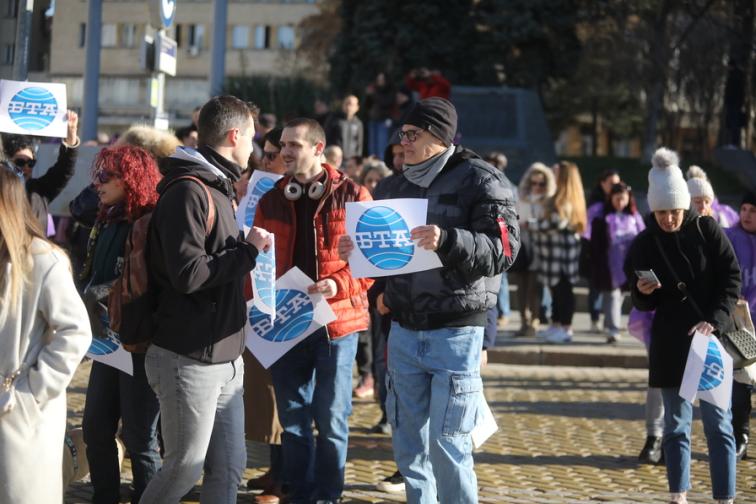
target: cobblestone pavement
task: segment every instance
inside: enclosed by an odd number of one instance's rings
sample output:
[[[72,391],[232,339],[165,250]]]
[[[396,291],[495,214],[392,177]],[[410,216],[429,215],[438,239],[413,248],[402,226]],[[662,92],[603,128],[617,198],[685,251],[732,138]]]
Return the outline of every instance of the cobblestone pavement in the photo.
[[[665,468],[637,464],[636,458],[645,438],[643,416],[646,372],[641,370],[500,365],[491,365],[484,371],[485,393],[501,428],[475,455],[481,502],[534,503],[609,502],[667,502]],[[374,490],[373,485],[395,470],[389,436],[369,434],[368,430],[380,417],[378,406],[371,401],[356,401],[351,424],[350,446],[346,474],[345,503],[405,502],[403,496],[384,494]],[[692,490],[689,496],[690,502],[711,502],[705,442],[701,422],[697,419],[693,434]],[[756,502],[756,458],[739,463],[737,480],[738,502]],[[70,424],[80,424],[89,365],[82,365],[69,392]],[[266,463],[267,450],[261,445],[249,444],[249,459],[245,479],[260,474]],[[75,482],[67,493],[66,504],[89,502],[90,490],[88,482]],[[127,460],[123,475],[123,495],[127,495],[130,473]],[[253,502],[252,494],[240,490],[239,503]],[[198,502],[199,496],[195,490],[186,502]]]

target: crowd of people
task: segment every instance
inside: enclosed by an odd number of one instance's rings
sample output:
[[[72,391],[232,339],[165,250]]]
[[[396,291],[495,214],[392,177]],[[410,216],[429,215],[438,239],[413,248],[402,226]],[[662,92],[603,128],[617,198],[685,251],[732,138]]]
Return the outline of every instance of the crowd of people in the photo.
[[[621,340],[623,299],[629,293],[648,348],[647,438],[639,460],[666,464],[671,502],[685,503],[689,482],[692,405],[677,395],[693,333],[720,334],[728,328],[734,304],[740,296],[756,311],[756,193],[745,194],[738,213],[719,202],[704,171],[692,166],[685,181],[675,152],[660,148],[649,173],[648,216],[640,215],[633,191],[614,169],[605,171],[587,198],[578,165],[532,163],[516,187],[506,177],[507,158],[498,151],[482,157],[457,143],[457,111],[448,98],[450,85],[438,72],[415,69],[398,91],[380,74],[366,91],[370,119],[365,136],[357,95],[345,96],[341,113],[291,119],[278,128],[275,117],[233,96],[216,96],[195,111],[192,124],[173,134],[135,125],[95,157],[90,184],[70,203],[71,219],[64,246],[47,240],[57,232],[47,208],[73,176],[79,142],[76,113],[68,113],[68,132],[53,168],[34,178],[35,142],[3,134],[4,161],[0,174],[0,313],[2,396],[0,403],[0,502],[48,503],[62,501],[61,449],[65,439],[65,390],[92,341],[120,334],[134,366],[131,375],[98,361],[90,369],[82,429],[95,503],[117,503],[121,494],[119,438],[132,460],[131,503],[178,503],[202,477],[201,503],[235,503],[240,483],[259,491],[257,503],[336,503],[343,494],[352,398],[376,397],[383,411],[372,432],[392,435],[397,472],[379,483],[380,491],[405,492],[409,503],[474,503],[478,495],[470,434],[479,418],[483,384],[479,372],[509,315],[509,281],[516,285],[521,325],[515,335],[560,344],[572,341],[576,284],[587,279],[592,324],[597,331],[601,313],[608,343]],[[249,274],[275,238],[276,277],[296,267],[314,281],[308,290],[326,299],[337,318],[299,343],[266,370],[245,347]],[[419,197],[428,200],[427,224],[410,230],[417,246],[436,253],[443,267],[420,272],[372,279],[353,277],[348,263],[355,248],[346,231],[346,203]],[[714,500],[727,503],[735,499],[735,464],[747,452],[752,384],[735,382],[731,410],[700,402],[709,451]],[[241,234],[235,213],[255,169],[283,176],[259,201],[250,232]],[[245,439],[270,445],[270,468],[263,476],[241,482],[247,459]],[[126,314],[141,313],[140,325],[124,324]],[[646,269],[656,272],[658,282],[635,276]],[[352,380],[356,360],[359,380]]]

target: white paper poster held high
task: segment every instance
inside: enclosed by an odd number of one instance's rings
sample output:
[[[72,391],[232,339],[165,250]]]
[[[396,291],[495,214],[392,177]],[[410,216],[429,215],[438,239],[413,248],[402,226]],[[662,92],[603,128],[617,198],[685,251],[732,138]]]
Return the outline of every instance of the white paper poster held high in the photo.
[[[415,199],[405,198],[363,202],[346,203],[346,220],[347,232],[356,246],[349,259],[350,268],[354,278],[391,276],[428,270],[443,267],[437,253],[420,247],[410,239],[410,231],[414,228],[426,224],[428,200],[424,199]]]
[[[262,196],[273,188],[275,184],[282,176],[277,174],[255,170],[252,175],[248,184],[247,192],[240,202],[237,210],[236,217],[237,223],[240,229],[246,234],[253,225],[257,205]]]
[[[275,319],[276,309],[276,294],[275,277],[276,273],[275,252],[275,236],[271,235],[271,245],[267,252],[259,251],[256,261],[255,267],[251,273],[254,306],[262,312],[270,316],[271,320]]]
[[[679,393],[680,397],[692,402],[698,397],[701,401],[705,401],[723,409],[728,409],[730,405],[732,389],[733,373],[732,359],[716,337],[710,337],[696,332],[692,341]]]
[[[65,138],[67,134],[67,104],[65,84],[57,83],[40,83],[4,80],[0,80],[0,132],[17,134]]]
[[[321,294],[308,294],[307,289],[315,282],[295,266],[276,281],[276,313],[275,320],[255,307],[253,301],[247,302],[248,310],[246,333],[246,344],[264,368],[268,368],[302,340],[320,328],[335,320],[336,317],[329,304]]]
[[[109,320],[104,305],[100,317],[103,327],[107,327],[105,335],[95,335],[86,356],[93,360],[115,368],[129,375],[133,375],[133,363],[131,354],[124,349],[120,342],[118,334],[108,328]]]

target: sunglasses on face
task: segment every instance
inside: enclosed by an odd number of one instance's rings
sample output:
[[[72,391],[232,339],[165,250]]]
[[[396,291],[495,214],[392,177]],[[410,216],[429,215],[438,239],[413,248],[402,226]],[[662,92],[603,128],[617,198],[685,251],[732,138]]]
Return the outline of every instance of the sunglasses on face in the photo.
[[[36,164],[36,159],[31,158],[20,158],[12,160],[13,164],[17,166],[19,168],[33,168]]]
[[[269,160],[267,161],[272,161],[276,159],[276,158],[280,153],[280,151],[263,151],[263,158]]]
[[[414,130],[399,131],[398,135],[400,140],[401,141],[405,139],[410,143],[415,142],[418,137],[423,131],[422,129],[412,129]]]
[[[99,170],[94,174],[93,179],[94,181],[100,184],[105,184],[117,177],[117,174],[103,170]]]

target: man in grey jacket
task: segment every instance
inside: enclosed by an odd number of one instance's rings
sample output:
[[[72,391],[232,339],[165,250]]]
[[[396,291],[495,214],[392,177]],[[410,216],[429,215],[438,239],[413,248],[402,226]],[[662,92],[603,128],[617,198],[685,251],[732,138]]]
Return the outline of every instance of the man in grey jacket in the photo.
[[[404,172],[392,187],[392,198],[424,198],[428,200],[428,224],[411,230],[412,238],[418,246],[437,252],[443,266],[438,269],[387,277],[385,290],[376,303],[387,307],[393,319],[388,346],[388,393],[386,408],[393,430],[394,455],[398,466],[405,478],[407,498],[410,503],[442,502],[477,503],[477,483],[473,469],[471,433],[482,394],[482,384],[479,371],[483,335],[487,309],[494,306],[492,279],[510,267],[519,249],[519,232],[515,210],[516,191],[504,175],[473,152],[452,144],[457,124],[456,109],[447,99],[435,97],[420,101],[410,113],[400,133],[405,159]],[[350,238],[342,237],[339,242],[341,255],[347,257],[354,249]]]

